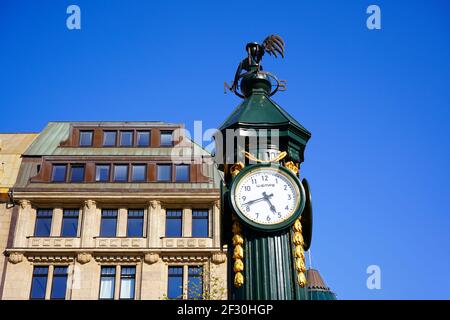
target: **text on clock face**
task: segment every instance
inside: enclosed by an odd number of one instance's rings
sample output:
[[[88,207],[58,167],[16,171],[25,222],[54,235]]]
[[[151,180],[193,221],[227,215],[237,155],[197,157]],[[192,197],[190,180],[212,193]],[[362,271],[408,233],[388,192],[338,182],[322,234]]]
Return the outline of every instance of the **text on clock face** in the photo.
[[[235,197],[235,201],[241,213],[251,220],[261,224],[276,224],[288,219],[291,215],[295,213],[299,201],[298,196],[298,189],[288,176],[279,171],[268,169],[266,170],[258,170],[243,177],[239,182],[236,188]]]

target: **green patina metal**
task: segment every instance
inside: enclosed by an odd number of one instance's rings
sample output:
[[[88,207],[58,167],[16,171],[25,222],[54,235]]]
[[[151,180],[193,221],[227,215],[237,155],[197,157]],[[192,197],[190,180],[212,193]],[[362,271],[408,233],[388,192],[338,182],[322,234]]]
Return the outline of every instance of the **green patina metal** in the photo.
[[[234,285],[233,260],[229,259],[228,289],[231,299],[242,300],[271,300],[275,299],[292,300],[308,300],[308,289],[297,284],[297,273],[295,267],[294,247],[291,241],[292,232],[290,227],[274,232],[262,232],[243,226],[244,246],[244,285],[238,289]],[[287,151],[287,155],[284,161],[303,162],[303,155],[306,144],[312,134],[270,98],[271,86],[269,79],[257,73],[253,73],[241,79],[241,91],[245,94],[245,99],[231,114],[220,127],[223,137],[226,137],[226,131],[231,128],[237,132],[237,136],[249,136],[250,131],[256,132],[258,139],[263,135],[268,135],[269,141],[272,139],[270,131],[263,130],[277,129],[279,141],[278,151]],[[229,256],[233,255],[233,250],[231,230],[231,219],[232,209],[226,199],[228,199],[233,179],[225,174],[225,183],[222,187],[223,231],[224,242],[228,244]],[[225,145],[219,150],[223,150],[225,160],[227,151]],[[233,152],[242,152],[235,144]],[[253,166],[247,160],[246,166]],[[247,144],[244,151],[249,151]],[[218,167],[224,169],[223,165]]]

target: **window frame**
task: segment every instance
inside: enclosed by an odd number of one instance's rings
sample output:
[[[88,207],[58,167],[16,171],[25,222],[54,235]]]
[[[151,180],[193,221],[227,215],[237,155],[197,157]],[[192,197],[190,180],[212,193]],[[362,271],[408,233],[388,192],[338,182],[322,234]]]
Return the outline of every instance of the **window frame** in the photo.
[[[135,265],[120,265],[119,286],[119,294],[118,299],[121,300],[135,300],[136,298],[136,286],[137,280],[136,282],[137,274],[137,266]],[[122,287],[123,289],[122,281],[125,279],[132,279],[133,281],[133,296],[130,298],[122,298]],[[130,268],[134,269],[134,273],[131,275],[128,274],[124,275],[122,271],[126,268]],[[117,265],[116,268],[117,270]]]
[[[31,284],[29,298],[31,300],[45,300],[46,298],[46,293],[48,284],[49,276],[49,265],[34,265],[33,267]],[[34,279],[36,278],[45,278],[45,286],[43,290],[43,297],[41,298],[33,298],[32,293],[33,295]],[[42,268],[46,269],[46,272],[44,276],[43,276],[40,274],[35,274],[36,268]]]
[[[93,142],[94,132],[93,130],[79,130],[79,134],[78,145],[80,147],[91,147],[93,146]],[[85,145],[81,143],[82,139],[82,135],[86,133],[90,133],[90,143],[88,146],[87,144]]]
[[[101,300],[114,300],[115,298],[116,281],[117,271],[117,265],[102,265],[100,269],[100,278],[98,299]],[[112,297],[110,298],[103,298],[101,297],[102,289],[102,279],[104,278],[111,278],[113,279],[112,292]],[[107,274],[103,274],[103,269],[107,269],[106,268],[114,269],[114,274],[112,275]]]
[[[138,129],[136,130],[135,131],[135,147],[139,148],[143,148],[150,147],[151,145],[151,140],[152,134],[151,130],[144,130]],[[140,145],[139,142],[139,135],[142,133],[147,133],[148,135],[148,144],[146,145]]]
[[[156,166],[156,182],[166,183],[169,182],[173,182],[173,164],[169,163],[157,163]],[[162,167],[169,167],[169,170],[170,176],[168,180],[160,180],[159,177],[159,169],[160,165]]]
[[[116,147],[118,143],[118,130],[102,130],[102,147]],[[108,133],[113,133],[115,134],[114,139],[114,144],[109,145],[111,144],[106,145],[105,143],[106,139],[106,134]]]
[[[119,147],[128,148],[134,147],[135,141],[134,141],[135,139],[134,134],[135,130],[119,130],[119,137],[117,142]],[[125,133],[131,134],[131,138],[130,143],[129,145],[123,145],[122,142],[122,134],[126,134]]]
[[[66,265],[54,265],[53,268],[52,277],[50,295],[50,300],[66,300],[68,286],[67,285],[69,272],[68,274],[68,266]],[[64,298],[55,298],[53,297],[54,289],[55,279],[62,278],[64,277],[65,279],[65,289]],[[56,271],[57,268],[65,268],[65,274],[57,274]]]
[[[205,290],[204,268],[204,265],[187,265],[187,280],[186,289],[187,287],[186,298],[188,300],[204,300],[203,297]],[[198,279],[200,279],[201,283],[201,294],[200,298],[191,298],[190,296],[191,288],[190,286],[191,282],[191,278]],[[191,275],[191,270],[195,268],[200,270],[200,273],[192,273]]]
[[[127,225],[126,233],[126,237],[131,238],[141,238],[145,237],[145,232],[144,234],[145,228],[145,209],[137,208],[129,208],[127,211],[127,222],[126,227]],[[135,235],[130,235],[129,232],[130,228],[129,227],[129,221],[132,220],[141,220],[142,218],[142,226],[141,233],[139,236]],[[142,211],[142,217],[131,217],[130,219],[130,211]]]
[[[63,208],[62,220],[61,224],[60,237],[67,238],[74,238],[79,236],[80,216],[80,209],[76,208]],[[75,236],[68,235],[64,235],[64,226],[65,218],[69,218],[70,219],[72,217],[67,217],[65,216],[69,211],[76,212],[76,223],[77,229],[76,227],[76,232]]]
[[[167,270],[167,297],[168,299],[179,300],[183,300],[184,298],[184,265],[168,265]],[[178,298],[173,298],[169,297],[170,283],[170,279],[172,278],[181,278],[181,294]],[[175,274],[171,274],[171,268],[176,269],[181,269],[181,275],[177,273]]]
[[[85,164],[70,164],[68,181],[71,183],[84,183],[86,178],[86,168]],[[73,168],[82,168],[83,170],[83,176],[81,180],[77,181],[73,181]]]
[[[160,141],[159,146],[162,147],[169,147],[169,148],[174,146],[175,145],[174,138],[173,136],[174,132],[173,130],[161,130],[160,133]],[[162,139],[163,141],[162,137],[163,135],[167,135],[170,134],[171,136],[171,143],[169,144],[163,144]]]
[[[146,182],[147,180],[147,164],[143,163],[132,163],[131,166],[130,178],[130,182]],[[143,179],[141,180],[134,180],[134,176],[133,178],[134,172],[134,167],[137,167],[135,166],[140,166],[144,167]]]
[[[190,174],[190,164],[175,164],[174,167],[174,174],[175,172],[174,182],[184,183],[189,182],[190,182],[191,179]],[[187,179],[183,180],[178,180],[178,176],[177,169],[179,167],[186,167],[187,169]]]
[[[53,225],[53,209],[49,208],[38,208],[37,210],[36,208],[35,224],[34,228],[33,237],[47,238],[51,236],[51,233]],[[38,222],[40,219],[45,220],[49,220],[50,222],[50,228],[48,235],[39,235],[35,234],[37,233]],[[43,212],[46,211],[47,213],[50,212],[50,214],[49,216],[45,216],[39,217],[39,212]]]
[[[199,238],[209,238],[210,236],[210,213],[209,209],[195,208],[196,209],[192,209],[192,214],[191,221],[192,219],[191,227],[191,231],[192,237]],[[202,236],[194,235],[194,221],[196,220],[206,220],[206,236]],[[206,218],[202,216],[200,217],[194,216],[195,211],[196,212],[206,212]]]
[[[130,181],[130,176],[129,178],[130,173],[129,166],[130,168],[130,164],[128,163],[113,163],[113,167],[112,180],[114,183],[125,183]],[[116,180],[116,169],[119,165],[120,166],[126,167],[126,176],[125,180]]]
[[[68,172],[68,164],[66,163],[52,163],[52,171],[51,182],[54,183],[65,183],[67,182]],[[55,173],[56,167],[64,167],[64,178],[61,180],[55,180]]]
[[[97,164],[96,162],[95,167],[95,182],[97,183],[101,183],[110,182],[111,180],[111,172],[112,172],[111,168],[112,164],[109,163],[105,164],[99,163]],[[103,167],[108,167],[108,178],[105,180],[97,180],[98,167]]]
[[[117,236],[118,226],[118,222],[119,210],[115,208],[105,208],[101,210],[101,215],[100,224],[99,237],[102,238],[116,238]],[[102,231],[103,231],[103,222],[104,218],[106,220],[115,220],[115,231],[113,236],[109,235],[104,235]],[[104,213],[107,213],[107,211],[115,211],[115,216],[104,216]]]
[[[164,237],[169,238],[179,238],[183,237],[183,209],[166,209],[165,220],[165,233]],[[168,221],[171,220],[180,220],[179,235],[168,235]],[[178,212],[180,213],[179,217],[177,216],[168,216],[169,212]]]

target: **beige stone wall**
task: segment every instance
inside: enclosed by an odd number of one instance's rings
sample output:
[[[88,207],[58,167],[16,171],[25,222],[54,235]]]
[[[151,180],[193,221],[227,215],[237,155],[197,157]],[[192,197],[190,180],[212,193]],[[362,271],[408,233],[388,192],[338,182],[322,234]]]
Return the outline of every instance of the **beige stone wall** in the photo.
[[[6,267],[7,261],[2,253],[5,251],[7,244],[9,233],[11,218],[12,213],[12,209],[7,209],[6,204],[0,202],[0,300],[2,297],[2,285],[3,281],[2,280],[4,276],[4,271]]]
[[[226,252],[220,243],[220,210],[216,194],[192,194],[187,198],[176,197],[136,201],[101,199],[81,199],[75,203],[71,199],[68,203],[61,199],[44,198],[40,194],[38,199],[23,199],[19,201],[17,222],[15,228],[14,245],[6,249],[9,256],[2,299],[29,299],[33,266],[49,265],[51,271],[54,265],[69,265],[68,288],[66,298],[77,300],[91,300],[99,298],[100,278],[101,266],[117,266],[119,271],[122,266],[131,265],[136,266],[136,299],[163,299],[167,296],[168,267],[174,265],[185,267],[185,285],[187,285],[187,266],[192,265],[203,265],[205,289],[212,293],[206,297],[213,299],[226,299],[226,258],[222,252]],[[80,207],[79,236],[72,238],[60,238],[63,207]],[[144,238],[126,238],[127,208],[144,207]],[[179,238],[165,238],[166,211],[169,207],[183,209],[183,235]],[[103,238],[99,237],[102,208],[117,208],[119,214],[117,230],[117,236],[112,238]],[[198,208],[209,208],[209,226],[210,238],[192,238],[192,210]],[[53,208],[53,216],[51,237],[33,237],[36,215],[36,209],[41,208]],[[120,282],[120,274],[117,273],[115,298],[119,298]],[[51,290],[51,276],[49,275],[47,290]],[[49,291],[45,298],[51,297]]]

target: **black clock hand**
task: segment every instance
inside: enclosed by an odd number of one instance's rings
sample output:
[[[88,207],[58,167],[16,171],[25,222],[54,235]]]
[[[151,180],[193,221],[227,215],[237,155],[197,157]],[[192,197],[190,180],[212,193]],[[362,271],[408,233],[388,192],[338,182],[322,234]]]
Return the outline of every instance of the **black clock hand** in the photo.
[[[277,213],[275,206],[271,203],[270,198],[271,196],[272,198],[273,194],[269,195],[266,194],[266,192],[263,192],[264,200],[265,200],[269,203],[270,207],[270,209],[273,213]]]
[[[255,199],[247,202],[247,203],[242,204],[242,206],[244,206],[252,204],[256,202],[258,202],[266,199],[266,196],[264,196],[261,198]],[[273,194],[272,194],[268,196],[269,198],[273,196]],[[265,195],[265,192],[264,193]]]

